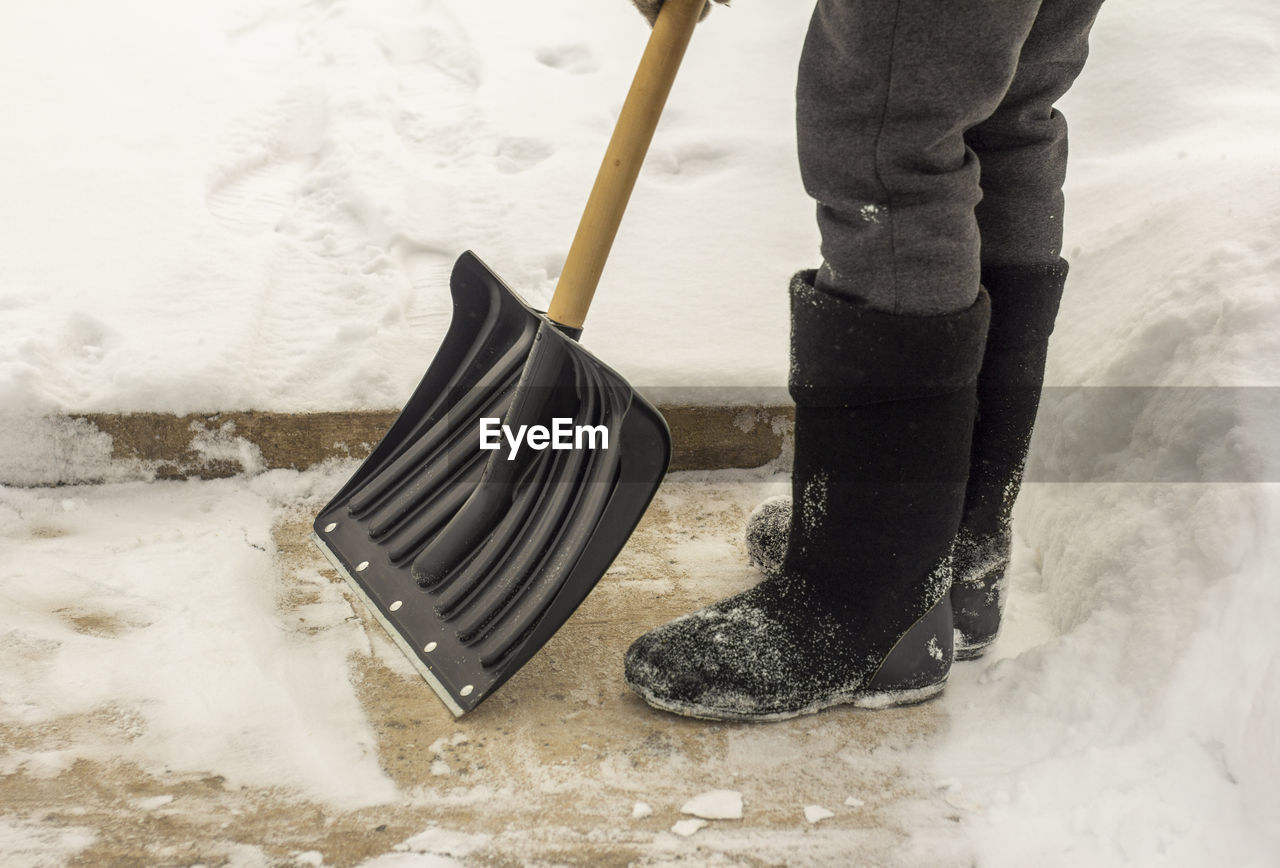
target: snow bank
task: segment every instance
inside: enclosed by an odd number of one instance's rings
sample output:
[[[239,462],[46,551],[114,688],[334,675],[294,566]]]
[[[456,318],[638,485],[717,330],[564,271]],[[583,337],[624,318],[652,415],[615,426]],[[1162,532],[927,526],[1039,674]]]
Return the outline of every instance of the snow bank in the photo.
[[[1280,206],[1273,139],[1280,117],[1275,40],[1280,14],[1272,5],[1222,1],[1209,4],[1178,3],[1159,14],[1122,4],[1105,7],[1095,35],[1092,63],[1064,109],[1090,145],[1076,151],[1069,192],[1068,245],[1074,268],[1051,351],[1048,393],[1029,473],[1015,521],[1029,547],[1017,560],[1012,616],[1025,604],[1047,614],[1051,633],[1024,643],[1007,636],[985,666],[957,668],[950,699],[964,708],[938,761],[945,774],[958,774],[982,864],[1271,864],[1280,845],[1271,819],[1280,814],[1280,652],[1275,636],[1280,594],[1274,580],[1280,534],[1275,385],[1280,379]]]
[[[1277,806],[1278,655],[1273,630],[1280,602],[1274,583],[1275,546],[1258,544],[1277,530],[1272,487],[1091,484],[1029,486],[1017,518],[1040,563],[1019,558],[1011,607],[1035,605],[1049,617],[1050,634],[1024,649],[1002,641],[986,662],[956,669],[949,699],[954,705],[953,729],[938,759],[943,772],[963,781],[967,817],[986,865],[1015,865],[1056,853],[1062,864],[1207,864],[1222,859],[1231,864],[1262,864],[1277,845],[1270,820]],[[1216,545],[1229,528],[1240,548]]]

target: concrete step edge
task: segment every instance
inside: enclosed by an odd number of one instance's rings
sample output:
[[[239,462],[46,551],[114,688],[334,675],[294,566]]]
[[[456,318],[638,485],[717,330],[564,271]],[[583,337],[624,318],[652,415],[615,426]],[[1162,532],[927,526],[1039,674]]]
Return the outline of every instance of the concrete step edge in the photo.
[[[0,484],[21,486],[89,483],[135,479],[224,478],[282,468],[302,470],[333,460],[364,458],[380,440],[400,411],[287,412],[239,411],[181,415],[162,413],[87,413],[25,418],[31,432],[22,447],[0,455]],[[778,405],[715,406],[659,405],[671,429],[673,445],[672,471],[760,467],[780,457],[793,425],[793,407]]]

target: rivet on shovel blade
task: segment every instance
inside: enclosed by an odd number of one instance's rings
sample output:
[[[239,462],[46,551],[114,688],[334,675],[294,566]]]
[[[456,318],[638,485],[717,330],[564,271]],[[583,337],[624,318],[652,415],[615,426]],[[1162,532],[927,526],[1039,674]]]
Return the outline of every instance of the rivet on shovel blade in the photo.
[[[389,608],[390,611],[395,611],[399,610],[402,606],[403,602],[397,600],[390,605]]]
[[[473,691],[473,685],[466,685],[459,691],[460,695],[464,696],[469,696]]]
[[[364,561],[356,566],[356,572],[362,572],[367,569],[369,565],[369,561]]]
[[[428,643],[424,648],[424,653],[430,653],[434,651],[437,647],[437,643],[433,641]]]
[[[324,529],[326,533],[330,533],[337,528],[337,523],[333,522],[326,525],[325,529]]]

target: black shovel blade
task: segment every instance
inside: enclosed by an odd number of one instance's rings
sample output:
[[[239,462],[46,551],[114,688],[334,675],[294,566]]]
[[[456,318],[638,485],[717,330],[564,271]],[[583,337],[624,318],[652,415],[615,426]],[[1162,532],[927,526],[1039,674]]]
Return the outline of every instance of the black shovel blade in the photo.
[[[383,440],[315,520],[313,538],[455,716],[470,711],[524,665],[565,622],[607,570],[641,518],[666,472],[671,449],[668,427],[659,412],[618,375],[519,298],[472,253],[459,257],[450,280],[455,312],[445,339],[422,381]]]

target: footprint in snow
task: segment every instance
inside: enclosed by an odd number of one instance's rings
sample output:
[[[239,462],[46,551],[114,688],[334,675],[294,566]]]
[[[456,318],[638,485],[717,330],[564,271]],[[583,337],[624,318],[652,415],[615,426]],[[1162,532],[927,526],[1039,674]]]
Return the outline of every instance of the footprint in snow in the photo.
[[[594,55],[588,46],[577,44],[556,46],[548,46],[537,49],[534,58],[542,65],[576,75],[594,73],[599,67]]]
[[[654,150],[648,161],[654,178],[671,183],[681,183],[696,180],[723,170],[728,166],[733,153],[727,148],[703,142],[692,142]]]
[[[206,194],[206,204],[211,214],[224,225],[248,235],[274,230],[280,219],[292,209],[298,200],[303,181],[318,162],[318,154],[326,143],[329,123],[327,100],[321,91],[303,90],[238,121],[223,147],[224,156],[210,173]]]
[[[495,164],[498,170],[505,174],[515,174],[526,171],[544,161],[552,155],[554,148],[547,142],[539,139],[518,137],[504,139],[498,143],[495,155]]]
[[[482,79],[482,62],[465,30],[455,20],[441,19],[438,24],[428,25],[415,29],[384,31],[378,38],[384,55],[392,65],[401,67],[424,64],[470,90],[478,87]]]

